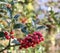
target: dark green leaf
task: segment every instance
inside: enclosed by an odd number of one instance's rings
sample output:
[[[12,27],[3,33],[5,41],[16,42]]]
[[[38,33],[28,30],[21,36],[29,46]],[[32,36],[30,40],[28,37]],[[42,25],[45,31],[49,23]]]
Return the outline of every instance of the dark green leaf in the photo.
[[[37,30],[46,28],[46,26],[37,26],[36,30],[37,28]]]
[[[26,27],[24,27],[20,30],[24,33],[27,34],[29,34],[29,32],[28,32]]]
[[[7,8],[8,14],[9,17],[12,18],[12,10],[9,8]]]
[[[0,32],[0,37],[4,37],[4,32]]]
[[[24,26],[24,25],[20,23],[14,25],[14,29],[19,28],[25,27]]]
[[[20,15],[21,14],[16,14],[14,17],[16,21]]]
[[[16,40],[14,39],[12,42],[12,43],[19,44],[21,44]]]

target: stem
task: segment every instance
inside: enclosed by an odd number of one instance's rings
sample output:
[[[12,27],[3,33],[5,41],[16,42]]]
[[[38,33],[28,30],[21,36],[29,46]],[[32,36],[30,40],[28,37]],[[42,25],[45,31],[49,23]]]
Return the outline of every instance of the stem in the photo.
[[[18,46],[21,44],[16,44],[14,45],[9,45],[3,49],[1,50],[0,51],[1,52],[2,52],[7,49],[11,47]]]

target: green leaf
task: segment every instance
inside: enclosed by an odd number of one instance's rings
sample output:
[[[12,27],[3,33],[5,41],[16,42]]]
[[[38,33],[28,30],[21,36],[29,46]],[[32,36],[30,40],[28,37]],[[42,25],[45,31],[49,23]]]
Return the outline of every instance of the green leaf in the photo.
[[[29,34],[29,32],[26,27],[24,27],[20,30],[24,33],[27,34]]]
[[[0,32],[0,37],[4,37],[4,32]]]
[[[20,44],[19,41],[18,41],[14,39],[12,42],[12,43],[19,44]]]
[[[13,17],[16,19],[21,15],[19,14],[17,14]]]
[[[20,23],[14,25],[14,29],[19,28],[25,27],[24,26],[24,25]]]
[[[46,29],[45,28],[47,27],[45,26],[37,26],[36,30]]]
[[[11,19],[12,17],[12,10],[9,8],[7,8],[8,15]]]
[[[20,14],[16,14],[14,17],[14,18],[17,22],[19,15],[20,17]]]

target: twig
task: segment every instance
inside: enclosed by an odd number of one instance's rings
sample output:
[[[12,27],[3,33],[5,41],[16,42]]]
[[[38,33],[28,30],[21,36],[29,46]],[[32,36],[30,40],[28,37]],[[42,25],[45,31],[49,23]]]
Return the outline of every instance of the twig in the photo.
[[[16,44],[14,45],[9,45],[3,49],[1,50],[0,51],[1,52],[2,52],[7,49],[11,47],[18,46],[21,44]]]

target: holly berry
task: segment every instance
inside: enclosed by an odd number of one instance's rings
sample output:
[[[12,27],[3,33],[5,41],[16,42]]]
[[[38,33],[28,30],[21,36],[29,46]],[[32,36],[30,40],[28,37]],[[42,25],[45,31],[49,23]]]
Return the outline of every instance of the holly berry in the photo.
[[[35,47],[36,45],[37,44],[32,44],[32,47]]]
[[[27,49],[29,47],[27,45],[23,48]]]
[[[4,37],[9,40],[11,38],[9,37],[11,36],[7,35]]]
[[[21,50],[21,47],[25,48],[32,47],[30,46],[34,47],[38,44],[40,44],[40,42],[44,40],[44,39],[41,33],[39,32],[34,32],[33,34],[29,34],[23,39],[17,39],[20,43],[21,44],[20,48]]]
[[[19,38],[21,39],[18,38],[17,40],[22,44],[23,43],[23,39]]]
[[[20,46],[19,49],[22,49],[24,47]]]
[[[13,39],[14,39],[14,36],[13,35],[9,36]]]
[[[41,41],[44,41],[44,38],[42,36]]]
[[[10,34],[14,34],[14,31],[11,31]]]
[[[8,35],[8,32],[4,32],[5,35]]]

